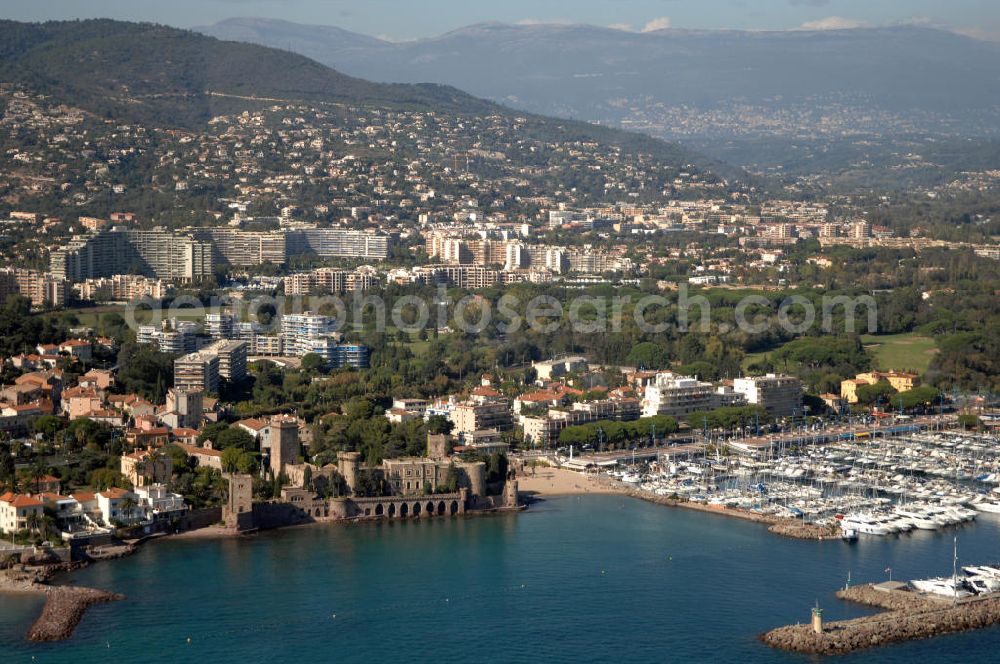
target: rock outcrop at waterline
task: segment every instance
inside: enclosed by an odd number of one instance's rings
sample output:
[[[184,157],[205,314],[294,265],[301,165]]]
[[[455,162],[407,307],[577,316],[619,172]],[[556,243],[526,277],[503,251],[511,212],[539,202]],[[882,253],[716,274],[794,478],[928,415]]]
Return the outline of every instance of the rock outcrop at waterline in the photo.
[[[68,586],[53,586],[44,588],[47,600],[42,612],[29,631],[28,640],[42,642],[64,640],[71,636],[89,606],[100,603],[123,600],[126,596],[97,589]]]
[[[841,539],[841,530],[839,525],[822,525],[811,523],[806,523],[797,519],[782,519],[768,527],[770,533],[795,539],[814,540]]]
[[[761,635],[761,640],[771,647],[800,653],[830,655],[847,653],[887,644],[989,627],[1000,623],[1000,597],[978,598],[963,601],[953,606],[950,601],[922,596],[911,592],[898,590],[884,591],[870,585],[862,585],[837,592],[839,598],[885,609],[886,611],[876,615],[825,624],[822,633],[816,633],[810,624],[781,627]]]

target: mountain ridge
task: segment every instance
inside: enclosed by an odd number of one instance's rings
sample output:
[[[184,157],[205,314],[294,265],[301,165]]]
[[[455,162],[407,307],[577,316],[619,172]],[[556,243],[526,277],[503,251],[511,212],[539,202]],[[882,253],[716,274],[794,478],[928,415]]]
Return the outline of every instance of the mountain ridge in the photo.
[[[220,38],[239,27],[241,39],[274,45],[272,31],[279,27],[282,43],[341,70],[370,80],[408,82],[430,81],[449,85],[526,110],[602,122],[621,121],[614,103],[648,97],[652,103],[714,105],[733,99],[762,100],[802,98],[818,95],[855,98],[873,107],[899,112],[918,111],[960,113],[969,108],[1000,107],[1000,45],[925,26],[907,25],[836,30],[718,31],[667,29],[649,32],[634,32],[588,25],[480,23],[415,41],[391,42],[336,29],[346,45],[324,40],[323,26],[304,26],[264,19],[233,19],[197,29]]]
[[[714,162],[674,144],[598,125],[516,111],[448,86],[433,83],[405,84],[376,83],[350,76],[291,51],[219,39],[194,32],[156,24],[94,19],[40,23],[0,22],[0,81],[56,98],[100,116],[184,128],[202,126],[209,118],[276,99],[307,103],[332,103],[382,108],[417,108],[461,116],[498,114],[524,116],[530,125],[525,131],[554,132],[567,140],[592,140],[632,151],[643,151],[680,166],[693,163],[704,167]]]

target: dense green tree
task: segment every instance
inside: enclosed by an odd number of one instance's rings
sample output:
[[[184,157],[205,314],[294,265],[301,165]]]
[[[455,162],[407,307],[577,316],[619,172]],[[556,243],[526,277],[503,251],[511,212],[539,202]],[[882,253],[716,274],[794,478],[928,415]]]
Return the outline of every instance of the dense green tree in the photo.
[[[433,415],[427,419],[426,424],[427,433],[435,435],[442,434],[448,434],[454,429],[454,423],[444,416],[438,415]]]
[[[858,386],[857,391],[858,402],[863,405],[869,406],[877,404],[881,404],[885,407],[891,407],[893,398],[898,393],[896,389],[891,386],[888,381],[883,380],[874,384]]]
[[[651,342],[644,342],[638,344],[632,348],[625,360],[630,365],[647,370],[668,368],[670,363],[670,354],[668,350],[659,344]]]
[[[228,427],[219,431],[214,440],[216,449],[225,450],[232,448],[236,448],[242,450],[252,450],[257,446],[253,436],[243,429],[238,427]]]
[[[164,401],[167,389],[173,385],[173,363],[177,356],[157,351],[152,345],[140,345],[133,342],[126,342],[121,347],[118,358],[119,371],[117,377],[118,383],[125,392],[135,392],[155,403],[160,403]]]
[[[0,488],[9,486],[13,486],[15,471],[15,463],[9,443],[5,442],[0,442]]]
[[[231,446],[223,450],[221,460],[222,470],[227,473],[256,474],[258,467],[257,459],[255,454],[237,446]]]
[[[316,371],[322,369],[325,365],[323,357],[316,353],[308,353],[301,358],[301,368],[306,371]]]

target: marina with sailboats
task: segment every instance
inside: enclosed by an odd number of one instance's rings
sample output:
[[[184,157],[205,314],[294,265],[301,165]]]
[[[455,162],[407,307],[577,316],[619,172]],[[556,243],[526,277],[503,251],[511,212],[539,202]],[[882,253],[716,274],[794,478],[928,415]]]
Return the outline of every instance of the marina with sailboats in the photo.
[[[669,498],[673,502],[704,505],[728,513],[749,513],[775,520],[811,524],[836,533],[849,542],[861,537],[902,535],[918,530],[938,530],[960,527],[982,514],[1000,514],[1000,457],[995,436],[951,430],[911,432],[838,441],[812,446],[777,445],[759,455],[734,454],[724,441],[707,442],[700,452],[689,451],[686,455],[663,454],[654,461],[598,471],[598,475],[639,497]]]

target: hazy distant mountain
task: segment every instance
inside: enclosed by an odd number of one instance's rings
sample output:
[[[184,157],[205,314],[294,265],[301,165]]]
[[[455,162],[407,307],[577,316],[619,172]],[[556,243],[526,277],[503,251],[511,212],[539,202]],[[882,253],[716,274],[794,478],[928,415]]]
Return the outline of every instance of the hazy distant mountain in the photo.
[[[945,31],[913,26],[841,30],[764,32],[667,30],[639,33],[581,25],[532,25],[480,24],[414,42],[393,43],[337,29],[258,19],[232,19],[198,30],[225,39],[238,39],[293,50],[356,76],[378,81],[442,83],[524,110],[616,125],[685,144],[716,159],[785,178],[826,173],[837,181],[861,184],[890,173],[896,183],[946,178],[953,168],[915,167],[910,153],[939,145],[938,141],[972,137],[976,144],[967,146],[974,154],[991,154],[1000,131],[1000,46]]]
[[[335,103],[349,106],[433,111],[449,116],[514,115],[514,111],[445,85],[375,83],[350,76],[295,53],[254,44],[223,41],[190,31],[149,24],[104,20],[34,23],[0,21],[0,82],[45,95],[103,116],[167,127],[197,127],[215,115],[271,104],[276,100],[311,103]],[[641,151],[678,167],[693,163],[707,164],[701,156],[677,145],[612,128],[528,114],[522,131],[560,141],[594,141],[630,152]],[[357,38],[355,44],[378,43],[375,39]]]
[[[392,43],[334,28],[307,26],[264,19],[232,19],[198,30],[225,39],[236,39],[294,50],[348,73],[377,81],[442,83],[534,111],[599,120],[634,120],[657,105],[711,108],[736,102],[787,107],[801,101],[819,99],[902,114],[925,113],[956,115],[1000,107],[1000,45],[983,42],[944,31],[918,27],[898,27],[843,30],[759,32],[665,30],[641,33],[578,25],[531,25],[481,24],[413,42]]]
[[[152,118],[166,125],[182,126],[207,120],[219,105],[232,104],[213,97],[212,92],[251,97],[396,106],[416,106],[450,112],[478,113],[495,111],[496,105],[453,88],[437,85],[386,85],[348,76],[300,55],[254,44],[222,41],[193,32],[155,25],[106,20],[36,23],[0,21],[0,81],[17,84],[101,114],[144,121]]]

